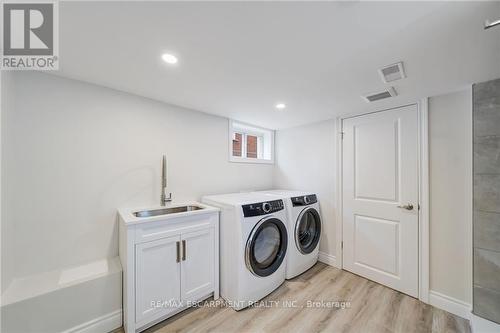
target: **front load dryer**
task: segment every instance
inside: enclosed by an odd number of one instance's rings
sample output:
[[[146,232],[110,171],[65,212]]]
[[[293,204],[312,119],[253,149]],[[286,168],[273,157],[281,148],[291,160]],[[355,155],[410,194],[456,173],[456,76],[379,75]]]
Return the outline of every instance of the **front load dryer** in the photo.
[[[280,198],[284,200],[288,216],[288,225],[289,235],[286,274],[286,279],[290,279],[299,275],[309,269],[318,261],[319,249],[319,243],[321,235],[322,226],[319,203],[316,194],[308,192],[283,190],[269,190],[255,193],[265,193],[276,199]]]
[[[288,244],[287,215],[283,199],[272,198],[264,193],[233,193],[235,194],[216,195],[203,197],[202,202],[220,208],[220,295],[236,310],[242,309],[261,299],[276,289],[284,282],[286,273],[286,259]]]

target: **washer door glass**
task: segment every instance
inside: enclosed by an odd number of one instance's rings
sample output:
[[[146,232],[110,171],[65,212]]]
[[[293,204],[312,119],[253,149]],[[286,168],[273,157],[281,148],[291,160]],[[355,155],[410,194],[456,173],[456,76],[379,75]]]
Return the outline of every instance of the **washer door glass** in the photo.
[[[303,254],[307,254],[312,252],[317,246],[319,242],[321,233],[321,219],[319,214],[317,210],[313,208],[305,208],[301,213],[298,218],[295,230],[295,239],[296,245],[299,251]]]
[[[281,220],[274,218],[269,218],[260,221],[255,227],[247,242],[246,253],[246,264],[252,273],[258,276],[267,276],[273,273],[279,268],[285,257],[287,246],[287,234],[285,225]]]

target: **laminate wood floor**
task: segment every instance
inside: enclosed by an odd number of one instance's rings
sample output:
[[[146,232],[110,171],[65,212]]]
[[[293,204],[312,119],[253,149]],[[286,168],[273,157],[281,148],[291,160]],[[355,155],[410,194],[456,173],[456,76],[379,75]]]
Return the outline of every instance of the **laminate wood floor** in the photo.
[[[149,333],[184,332],[219,332],[223,333],[242,332],[395,332],[409,333],[414,332],[470,332],[469,322],[459,317],[421,302],[411,297],[351,273],[319,263],[296,279],[289,280],[268,296],[257,306],[237,312],[223,304],[189,309],[145,331]]]

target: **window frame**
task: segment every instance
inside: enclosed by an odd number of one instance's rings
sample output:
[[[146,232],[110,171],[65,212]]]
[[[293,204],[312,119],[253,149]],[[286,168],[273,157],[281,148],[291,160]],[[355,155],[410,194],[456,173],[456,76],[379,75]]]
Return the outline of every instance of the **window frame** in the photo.
[[[275,131],[273,130],[260,127],[246,123],[229,119],[229,129],[228,133],[229,137],[228,143],[229,149],[229,162],[240,163],[271,164],[274,164],[274,147]],[[257,138],[257,158],[247,158],[247,135],[256,136]],[[233,141],[234,133],[242,133],[241,152],[241,156],[233,156]],[[269,149],[270,159],[263,158],[265,154],[264,151],[266,146],[265,139],[267,134],[269,137]]]

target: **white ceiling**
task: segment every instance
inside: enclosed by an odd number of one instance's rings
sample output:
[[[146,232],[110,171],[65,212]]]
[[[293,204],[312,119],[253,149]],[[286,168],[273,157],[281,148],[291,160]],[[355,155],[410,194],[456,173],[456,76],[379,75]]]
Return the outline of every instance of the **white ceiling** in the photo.
[[[60,75],[86,81],[209,113],[220,115],[266,127],[279,129],[331,118],[341,114],[380,109],[463,88],[472,83],[500,77],[500,27],[483,31],[484,19],[500,18],[500,2],[357,2],[78,2],[60,2]],[[400,95],[394,99],[367,104],[359,95],[385,88],[376,69],[403,60],[408,78],[393,83]],[[174,68],[162,62],[161,55],[164,51],[178,55],[179,62]],[[277,102],[287,103],[287,109],[279,112],[273,108]]]

